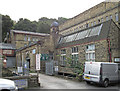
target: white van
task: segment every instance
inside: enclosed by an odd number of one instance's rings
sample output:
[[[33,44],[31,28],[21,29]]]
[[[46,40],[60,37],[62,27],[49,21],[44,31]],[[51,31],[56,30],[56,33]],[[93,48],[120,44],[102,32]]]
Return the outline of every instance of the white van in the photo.
[[[101,84],[105,87],[106,87],[110,84],[108,83],[118,82],[119,79],[120,81],[120,64],[116,63],[101,62],[85,62],[84,73],[83,77],[85,81],[89,84],[91,82],[95,82]]]

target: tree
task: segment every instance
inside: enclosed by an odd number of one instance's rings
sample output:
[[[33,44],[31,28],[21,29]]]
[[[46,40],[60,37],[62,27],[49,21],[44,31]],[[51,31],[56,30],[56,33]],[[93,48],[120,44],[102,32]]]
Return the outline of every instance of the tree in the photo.
[[[34,21],[31,21],[27,19],[20,18],[18,22],[15,24],[14,29],[17,30],[29,31],[33,32],[46,33],[50,33],[50,27],[53,22],[56,21],[61,24],[62,23],[66,21],[68,19],[61,17],[59,17],[57,21],[57,19],[50,18],[50,19],[46,17],[43,17],[39,19],[38,22]]]
[[[65,22],[65,21],[69,19],[62,17],[58,17],[58,23],[61,24]]]
[[[36,32],[37,28],[37,24],[34,20],[34,22],[29,21],[31,20],[20,18],[18,22],[15,24],[14,29],[17,30],[22,30],[27,31]]]
[[[50,33],[50,25],[46,24],[48,23],[42,22],[38,22],[37,28],[37,32],[42,33]]]
[[[13,20],[7,15],[2,15],[2,40],[3,42],[7,34],[7,32],[11,32],[10,31],[13,27]]]

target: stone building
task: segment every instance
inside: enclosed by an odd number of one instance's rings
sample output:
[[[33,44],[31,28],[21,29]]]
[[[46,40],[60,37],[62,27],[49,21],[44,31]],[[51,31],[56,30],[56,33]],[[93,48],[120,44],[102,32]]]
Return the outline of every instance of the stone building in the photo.
[[[13,44],[15,44],[17,50],[18,49],[20,48],[28,45],[35,42],[36,41],[42,40],[47,36],[49,36],[49,34],[39,33],[31,32],[16,30],[11,30],[10,33],[11,37],[10,35],[10,42]]]
[[[120,29],[113,20],[109,20],[109,21],[104,22],[88,28],[82,30],[65,36],[62,36],[58,43],[57,48],[56,46],[58,54],[61,55],[58,59],[59,61],[59,72],[64,73],[72,73],[72,72],[71,68],[68,68],[66,63],[68,63],[65,61],[70,61],[65,58],[70,57],[72,59],[72,63],[70,65],[72,64],[73,65],[77,64],[78,62],[83,63],[86,61],[104,62],[120,62],[120,36],[119,38],[120,33]]]
[[[83,63],[86,61],[91,61],[100,62],[98,61],[107,62],[120,62],[120,34],[120,3],[118,2],[103,2],[93,7],[74,17],[70,19],[64,23],[60,25],[59,26],[57,22],[55,22],[51,25],[50,34],[40,34],[21,31],[17,31],[13,30],[11,32],[12,37],[11,38],[11,42],[16,45],[17,48],[19,48],[16,53],[17,63],[18,66],[23,66],[24,62],[29,62],[29,66],[31,70],[35,70],[36,62],[36,54],[38,53],[46,55],[48,55],[52,58],[48,60],[51,60],[58,61],[58,72],[61,73],[74,73],[72,69],[72,68],[67,67],[68,65],[66,61],[67,61],[66,57],[71,57],[72,61],[71,62],[72,65],[79,63],[77,62]],[[43,62],[41,59],[41,67],[44,72],[45,70],[45,57],[42,58],[44,58]],[[37,39],[35,43],[33,40],[33,36],[37,36],[38,39]]]
[[[15,59],[16,61],[15,52],[16,48],[14,44],[2,43],[0,43],[0,56],[4,57],[3,58],[3,63],[4,67],[8,67],[11,68],[16,66],[16,62]]]
[[[87,10],[72,18],[68,20],[64,23],[59,26],[59,33],[61,36],[60,40],[58,41],[58,45],[56,46],[57,52],[58,55],[62,55],[59,57],[58,56],[59,64],[59,72],[62,73],[73,73],[72,69],[67,67],[67,58],[65,57],[71,57],[72,59],[72,64],[77,64],[78,61],[82,63],[83,63],[86,61],[95,61],[116,62],[120,62],[120,55],[119,57],[120,49],[120,39],[119,35],[120,27],[120,2],[103,2]]]
[[[56,60],[56,50],[55,48],[57,44],[57,40],[59,37],[58,26],[59,26],[57,22],[53,22],[51,25],[51,28],[49,36],[47,33],[46,35],[44,34],[45,35],[44,38],[38,37],[38,41],[37,41],[33,43],[33,42],[29,44],[18,49],[16,52],[17,67],[24,67],[24,66],[27,62],[29,65],[29,67],[31,71],[35,71],[36,69],[36,54],[41,54],[41,60],[40,58],[41,62],[40,64],[41,66],[41,72],[45,72],[45,62],[48,61],[52,60]]]
[[[109,20],[112,19],[113,19],[113,20],[120,28],[120,2],[103,2],[99,4],[81,13],[70,19],[64,23],[59,26],[59,30],[60,34],[65,35],[78,31],[82,30],[84,29],[95,25]]]

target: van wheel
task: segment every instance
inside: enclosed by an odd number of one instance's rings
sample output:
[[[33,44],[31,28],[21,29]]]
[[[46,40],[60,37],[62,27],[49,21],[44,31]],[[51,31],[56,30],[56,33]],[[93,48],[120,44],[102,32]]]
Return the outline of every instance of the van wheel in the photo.
[[[86,81],[87,84],[90,84],[90,81]]]
[[[103,87],[108,87],[109,83],[109,81],[110,80],[106,79],[103,84],[105,86]]]

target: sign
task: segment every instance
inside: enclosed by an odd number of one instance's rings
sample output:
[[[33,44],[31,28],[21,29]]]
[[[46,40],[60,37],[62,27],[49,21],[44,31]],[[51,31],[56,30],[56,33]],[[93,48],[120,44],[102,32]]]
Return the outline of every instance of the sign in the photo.
[[[55,71],[58,71],[58,66],[54,66]]]
[[[22,73],[23,72],[23,68],[21,67],[16,68],[18,69],[18,73]]]
[[[14,50],[2,50],[2,54],[8,56],[14,56]]]
[[[12,50],[3,50],[3,54],[8,54],[8,55],[12,54]]]
[[[36,54],[36,70],[40,70],[40,58],[41,54]]]
[[[36,53],[36,49],[33,49],[32,52],[34,55]]]
[[[48,61],[50,59],[49,54],[41,54],[41,59],[40,57],[41,61]]]

